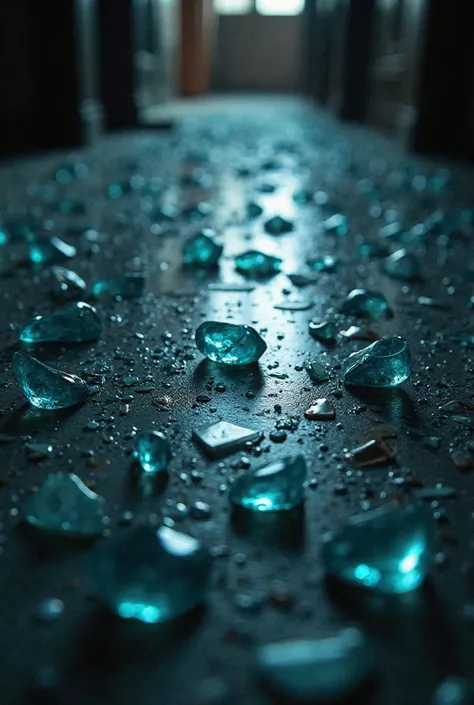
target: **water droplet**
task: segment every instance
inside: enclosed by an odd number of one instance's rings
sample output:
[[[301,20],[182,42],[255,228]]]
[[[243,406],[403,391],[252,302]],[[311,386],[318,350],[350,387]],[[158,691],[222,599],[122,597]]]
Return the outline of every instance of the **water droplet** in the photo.
[[[94,283],[92,287],[92,295],[97,298],[104,297],[120,297],[124,299],[136,298],[141,296],[143,292],[145,284],[145,277],[143,273],[129,272],[116,277],[99,280]]]
[[[389,313],[389,309],[388,302],[382,293],[378,292],[361,289],[354,289],[349,294],[344,301],[340,309],[341,313],[351,316],[360,317],[378,318]]]
[[[136,438],[136,445],[135,456],[145,472],[151,474],[155,474],[166,470],[171,457],[171,452],[168,440],[165,435],[155,430],[150,430],[138,434]]]
[[[44,409],[61,409],[83,403],[89,395],[89,388],[85,381],[76,376],[50,367],[23,352],[15,352],[13,359],[15,372],[25,395],[33,406]]]
[[[343,581],[388,594],[399,594],[411,591],[419,587],[426,578],[431,563],[431,534],[425,516],[412,506],[404,507],[384,507],[352,517],[344,527],[323,537],[323,559],[328,573]]]
[[[384,388],[397,386],[404,382],[411,375],[411,356],[408,342],[402,337],[397,336],[375,342],[371,345],[350,355],[344,362],[342,366],[342,377],[346,385]]]
[[[103,532],[106,506],[104,499],[92,491],[76,475],[59,472],[49,475],[39,490],[31,499],[27,508],[25,520],[29,525],[46,532],[77,538],[94,536]]]
[[[36,615],[39,620],[46,623],[50,623],[59,619],[62,615],[65,609],[64,604],[60,599],[54,598],[50,598],[43,601],[38,605]]]
[[[82,343],[96,341],[102,336],[102,324],[95,308],[82,301],[71,303],[59,310],[48,315],[36,316],[33,321],[22,328],[19,335],[20,341],[30,344],[49,342],[62,343]]]
[[[200,325],[197,330],[195,336],[196,345],[202,354],[212,361],[230,365],[245,365],[256,362],[264,353],[267,347],[265,342],[254,328],[244,325],[237,325],[220,322],[208,321]]]
[[[292,702],[319,703],[344,699],[351,695],[371,674],[374,668],[374,653],[364,635],[353,626],[317,639],[305,640],[291,640],[264,645],[257,653],[257,665],[262,675],[272,689]]]
[[[223,252],[223,246],[217,243],[210,235],[211,230],[207,230],[195,235],[186,241],[183,246],[183,262],[187,265],[192,265],[205,268],[211,268],[216,266]]]
[[[257,278],[266,278],[279,272],[283,261],[278,257],[273,256],[257,250],[249,250],[235,257],[235,269],[246,276]]]
[[[211,558],[209,553],[196,539],[164,526],[157,531],[147,527],[139,527],[128,530],[109,540],[97,551],[96,570],[97,589],[104,602],[123,619],[138,619],[145,623],[160,623],[175,619],[190,611],[203,602],[211,567]]]
[[[196,442],[202,446],[205,451],[211,458],[224,457],[231,454],[244,447],[247,442],[253,442],[259,440],[262,435],[260,431],[256,431],[224,421],[220,421],[210,425],[193,430],[193,437]]]
[[[297,456],[292,458],[290,457],[255,470],[249,471],[237,478],[232,485],[229,498],[233,504],[255,511],[261,512],[290,510],[302,503],[304,496],[304,482],[306,475],[306,468],[303,456]]]
[[[334,420],[336,416],[336,412],[334,408],[328,400],[324,398],[318,399],[305,411],[304,415],[306,419],[311,420],[327,421]]]
[[[432,705],[472,705],[474,698],[474,684],[466,678],[462,678],[455,676],[450,676],[441,683],[433,695]]]

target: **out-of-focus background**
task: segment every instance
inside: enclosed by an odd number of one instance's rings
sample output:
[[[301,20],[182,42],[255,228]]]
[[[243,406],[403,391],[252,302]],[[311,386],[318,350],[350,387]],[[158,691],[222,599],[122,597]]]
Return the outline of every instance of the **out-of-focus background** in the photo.
[[[0,154],[15,154],[91,143],[107,131],[141,127],[168,127],[183,114],[228,96],[274,94],[303,94],[342,119],[363,122],[387,133],[417,152],[466,159],[474,158],[474,2],[468,0],[64,0],[17,0],[0,5]]]

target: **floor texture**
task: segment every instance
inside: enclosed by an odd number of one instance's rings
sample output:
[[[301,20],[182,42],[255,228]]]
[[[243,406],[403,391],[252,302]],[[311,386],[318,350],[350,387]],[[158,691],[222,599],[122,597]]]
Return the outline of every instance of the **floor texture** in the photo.
[[[11,241],[0,247],[1,278],[0,581],[0,679],[2,704],[37,702],[98,705],[220,705],[228,703],[266,704],[276,702],[255,677],[254,647],[272,640],[314,637],[349,623],[358,623],[375,642],[378,662],[374,691],[352,701],[385,705],[428,705],[438,684],[450,675],[468,676],[472,670],[474,598],[471,565],[473,546],[474,474],[457,466],[474,466],[474,319],[473,175],[408,157],[371,132],[339,126],[300,101],[254,101],[186,112],[175,130],[115,136],[91,150],[11,162],[0,166],[0,221]],[[32,494],[52,471],[72,471],[108,501],[110,524],[99,544],[137,524],[166,522],[202,541],[214,554],[212,578],[204,608],[174,624],[144,628],[112,618],[99,604],[94,576],[94,543],[52,541],[24,528],[22,517]],[[146,271],[145,293],[137,300],[98,300],[95,304],[104,321],[104,334],[98,343],[68,347],[40,346],[31,351],[35,358],[99,383],[100,391],[78,408],[59,413],[35,410],[28,405],[11,367],[20,327],[36,315],[55,311],[49,267],[27,264],[28,240],[55,235],[77,248],[77,256],[60,264],[74,270],[88,282],[129,271]],[[327,581],[321,559],[321,534],[341,526],[350,516],[390,502],[424,506],[436,536],[432,571],[422,589],[396,599],[336,588]],[[354,393],[341,382],[340,362],[368,343],[340,338],[335,346],[323,346],[308,333],[312,320],[334,320],[340,332],[355,324],[384,336],[406,336],[413,354],[413,375],[399,389],[373,394]],[[309,483],[303,512],[289,526],[281,516],[237,522],[229,507],[228,486],[239,473],[298,451],[306,457]],[[251,324],[269,345],[259,365],[242,371],[206,362],[193,343],[194,330],[206,319]],[[150,492],[135,481],[132,455],[136,430],[164,430],[174,450],[167,483]],[[264,432],[260,444],[218,461],[209,460],[191,440],[192,429],[221,419]],[[204,228],[213,228],[225,251],[219,267],[208,272],[182,266],[182,242]],[[418,281],[400,281],[383,273],[380,256],[362,257],[360,244],[373,241],[393,251],[405,247],[419,259],[422,275]],[[381,423],[391,425],[394,463],[358,470],[345,460],[348,450],[373,437]],[[384,292],[394,315],[364,322],[338,313],[345,296],[355,287]],[[234,270],[234,256],[252,247],[283,258],[283,272],[263,281],[245,279]],[[307,421],[303,414],[317,398],[329,398],[337,413],[334,422]],[[42,601],[58,597],[66,606],[60,618],[47,624],[37,616]],[[417,489],[439,483],[453,488],[453,497],[432,502],[417,498]],[[328,364],[331,379],[320,386],[312,383],[304,366],[315,360]],[[263,224],[275,214],[293,222],[293,231],[277,237],[266,233]],[[311,271],[306,260],[330,254],[338,261],[333,272]],[[47,457],[32,462],[24,446],[29,442],[53,445]],[[347,234],[338,235],[323,224],[336,213],[347,217]],[[249,200],[261,204],[264,214],[250,221],[245,213]],[[315,282],[298,288],[288,274],[313,274]],[[466,403],[455,416],[438,408],[455,399]],[[400,222],[399,235],[383,237],[385,225]],[[286,427],[286,441],[272,442],[270,432]],[[208,503],[211,515],[199,516],[194,503]],[[303,190],[312,196],[309,203],[298,203],[293,196]],[[283,301],[289,303],[296,311],[274,308]],[[237,285],[220,291],[222,282]]]

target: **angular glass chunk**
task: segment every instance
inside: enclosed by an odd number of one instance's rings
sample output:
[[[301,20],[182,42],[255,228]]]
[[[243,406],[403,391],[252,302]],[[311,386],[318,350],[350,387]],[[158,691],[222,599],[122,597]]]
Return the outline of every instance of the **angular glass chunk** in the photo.
[[[259,440],[263,434],[259,431],[256,431],[224,421],[220,421],[210,425],[193,430],[193,439],[200,445],[211,458],[224,457],[233,453],[243,448],[247,442],[253,442]]]
[[[25,521],[32,526],[43,531],[76,538],[96,536],[104,530],[106,515],[106,505],[105,500],[87,487],[77,475],[60,472],[49,475],[38,491],[29,501],[25,517]]]
[[[97,298],[104,297],[120,297],[123,299],[130,299],[142,296],[145,284],[145,275],[142,273],[128,272],[124,274],[116,277],[99,280],[94,283],[92,287],[92,295]]]
[[[136,443],[135,456],[142,468],[146,473],[153,474],[166,470],[171,457],[171,452],[169,442],[165,435],[155,430],[140,432],[136,438]]]
[[[393,337],[377,341],[365,348],[350,355],[342,364],[342,377],[346,385],[386,388],[395,387],[403,383],[411,375],[411,354],[407,340],[399,336]]]
[[[33,357],[21,352],[15,352],[13,359],[14,369],[23,391],[30,404],[38,408],[54,410],[74,406],[84,402],[89,395],[89,388],[85,381],[77,376],[55,369],[44,364]]]
[[[312,336],[318,340],[324,343],[332,343],[336,340],[337,332],[335,323],[332,321],[323,322],[311,321],[309,324],[309,331]]]
[[[246,472],[235,480],[232,484],[229,497],[232,504],[254,511],[263,512],[288,511],[301,504],[304,498],[304,483],[306,476],[306,467],[304,457],[299,455],[294,457],[288,457],[260,468]]]
[[[334,234],[338,236],[346,236],[349,230],[347,217],[340,213],[337,213],[325,220],[323,223],[324,230],[328,233]]]
[[[306,419],[310,420],[314,420],[327,421],[334,420],[336,416],[336,412],[334,408],[330,402],[327,399],[323,398],[322,399],[318,399],[305,411],[304,415]]]
[[[187,265],[193,265],[204,268],[211,268],[216,266],[223,252],[223,245],[217,243],[210,235],[211,231],[204,231],[193,236],[184,243],[182,252],[183,256],[183,262]]]
[[[369,329],[364,328],[357,326],[350,326],[347,330],[341,331],[340,334],[344,338],[352,340],[375,341],[380,339],[382,337],[377,333]]]
[[[306,365],[307,370],[310,378],[314,383],[320,384],[325,382],[329,380],[329,372],[328,368],[319,362],[317,360]]]
[[[135,619],[148,624],[162,623],[180,617],[195,608],[204,601],[211,568],[211,555],[195,538],[163,526],[157,530],[142,526],[121,533],[104,543],[97,552],[95,572],[98,593],[109,607],[123,619]]]
[[[235,257],[235,266],[236,270],[245,275],[256,278],[263,277],[268,277],[279,272],[283,261],[279,258],[256,250],[250,250]]]
[[[87,286],[85,281],[73,271],[63,267],[55,266],[51,268],[53,280],[52,295],[58,299],[73,300],[83,299]]]
[[[293,640],[267,644],[259,649],[257,655],[257,667],[265,680],[279,695],[294,702],[315,704],[339,701],[348,697],[366,680],[370,677],[374,669],[374,652],[363,633],[354,627],[349,627],[317,639]]]
[[[33,321],[22,328],[19,337],[20,341],[31,344],[48,342],[63,343],[80,343],[96,341],[102,336],[102,324],[95,308],[84,302],[74,302],[51,314],[42,316],[36,316]]]
[[[303,287],[316,284],[318,280],[317,276],[310,274],[293,273],[288,275],[288,277],[294,286]]]
[[[376,438],[368,441],[362,445],[353,449],[345,456],[347,460],[357,467],[367,467],[390,463],[395,459],[395,454],[389,445],[382,438]]]
[[[68,244],[57,237],[43,238],[29,243],[28,249],[30,261],[35,264],[42,264],[64,260],[72,258],[76,255],[76,248]]]
[[[293,222],[290,221],[281,216],[276,215],[265,222],[264,228],[267,233],[271,235],[280,235],[288,233],[293,231],[294,227]]]
[[[196,331],[195,338],[196,345],[202,354],[212,361],[229,365],[246,365],[258,361],[267,349],[266,343],[254,328],[246,325],[238,325],[220,322],[209,321],[201,324]]]
[[[328,573],[343,581],[388,594],[406,593],[419,587],[426,578],[430,566],[432,541],[429,524],[422,513],[412,506],[384,507],[352,517],[344,527],[323,537],[323,547],[322,556]]]
[[[395,252],[385,259],[382,264],[384,272],[391,277],[408,281],[419,279],[421,278],[421,265],[419,260],[415,256],[404,249],[400,249]]]
[[[247,205],[246,210],[248,219],[251,220],[258,218],[263,212],[263,208],[257,203],[253,202],[249,202]]]
[[[349,294],[344,301],[340,309],[341,313],[352,316],[361,317],[377,318],[389,312],[389,306],[385,297],[382,293],[374,291],[369,291],[361,289],[354,289]]]

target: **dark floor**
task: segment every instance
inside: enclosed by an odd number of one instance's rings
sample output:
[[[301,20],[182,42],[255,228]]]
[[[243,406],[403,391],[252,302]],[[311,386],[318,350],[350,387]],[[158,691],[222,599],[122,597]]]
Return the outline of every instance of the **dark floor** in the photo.
[[[23,265],[25,244],[19,241],[0,248],[2,303],[0,314],[2,337],[1,516],[0,597],[1,703],[33,702],[32,683],[48,679],[56,684],[44,701],[72,705],[216,705],[229,702],[265,705],[274,701],[257,684],[252,665],[252,646],[271,639],[316,636],[329,627],[356,621],[376,640],[380,663],[378,688],[373,701],[382,705],[428,705],[437,683],[450,674],[470,674],[474,655],[473,626],[462,616],[474,597],[467,576],[473,545],[474,475],[458,470],[451,457],[452,450],[474,447],[472,414],[455,420],[437,410],[443,402],[473,398],[473,210],[474,176],[408,159],[378,136],[331,123],[303,104],[288,102],[199,111],[173,132],[113,137],[94,150],[5,164],[0,169],[0,218],[21,223],[31,219],[33,233],[47,229],[78,247],[78,256],[67,264],[87,281],[131,269],[147,271],[146,294],[139,300],[98,303],[107,325],[102,341],[89,346],[36,350],[34,355],[60,369],[104,375],[103,390],[80,408],[64,415],[29,409],[12,371],[11,358],[17,343],[16,328],[37,314],[54,310],[48,271]],[[212,548],[216,558],[206,609],[170,628],[141,630],[104,618],[96,602],[90,572],[92,547],[46,545],[25,532],[20,521],[27,495],[52,470],[73,470],[109,501],[112,535],[123,530],[119,523],[125,509],[133,513],[133,523],[158,520],[160,512]],[[430,508],[438,541],[431,578],[421,591],[396,600],[348,598],[327,589],[320,560],[320,535],[354,513],[396,498],[413,500],[414,485],[432,486],[440,481],[456,489],[457,496]],[[263,431],[262,458],[249,456],[251,466],[302,450],[316,486],[308,488],[304,518],[291,534],[273,527],[243,527],[232,522],[228,504],[228,481],[246,464],[240,452],[221,462],[209,462],[191,442],[191,429],[220,418]],[[414,374],[401,390],[366,398],[355,396],[341,385],[338,363],[365,343],[341,340],[335,348],[324,348],[308,334],[308,322],[336,313],[345,295],[356,286],[384,291],[394,311],[393,318],[369,324],[381,335],[402,334],[410,340],[414,358]],[[270,345],[257,370],[241,373],[206,363],[193,344],[193,331],[205,318],[253,324]],[[409,228],[430,219],[433,227],[406,246],[422,258],[423,281],[407,285],[381,274],[379,260],[360,258],[357,245],[361,238],[375,239],[387,221],[399,220]],[[131,431],[153,427],[167,431],[174,450],[168,485],[160,496],[142,496],[131,487]],[[233,256],[252,245],[283,257],[286,271],[248,291],[222,292],[208,286],[214,282],[245,282],[233,269]],[[381,422],[397,428],[395,465],[354,472],[344,461],[344,450],[358,445]],[[225,247],[221,268],[207,275],[181,269],[181,245],[187,236],[205,226],[213,226]],[[298,290],[285,274],[306,271],[306,257],[333,253],[340,263],[335,273],[320,273],[317,284]],[[204,201],[213,207],[210,215],[158,222],[157,207],[166,202],[180,209]],[[336,422],[305,421],[303,413],[315,398],[328,396],[337,408]],[[329,382],[321,388],[311,385],[303,364],[321,356],[334,368]],[[37,620],[38,603],[49,596],[62,599],[66,608],[63,617],[49,626]],[[274,213],[294,220],[295,232],[277,238],[263,233],[263,221]],[[322,232],[321,222],[338,211],[348,216],[349,232],[345,238]],[[24,446],[27,439],[54,445],[53,456],[39,463],[27,461]],[[327,205],[299,205],[291,198],[301,188],[328,193]],[[182,512],[199,499],[211,505],[212,519],[200,522]],[[283,445],[272,443],[268,435],[283,418],[296,420]],[[308,301],[312,308],[294,312],[274,309],[276,302],[293,297]],[[85,165],[79,176],[63,186],[55,181],[56,168]],[[247,222],[244,205],[254,199],[266,207],[263,218]],[[137,375],[148,394],[123,385],[123,378]],[[127,193],[113,200],[107,194],[110,184],[120,184]],[[121,416],[121,396],[131,394],[130,413]],[[428,435],[441,438],[439,451],[427,446]],[[182,179],[195,168],[200,187]],[[83,429],[91,419],[101,423],[98,432]],[[418,303],[419,296],[432,297],[440,306]],[[471,343],[451,337],[471,330]],[[338,316],[340,330],[356,321]],[[190,480],[192,470],[202,473],[201,483]],[[274,185],[272,194],[261,193],[262,185]],[[226,392],[216,392],[217,382],[225,383]],[[154,404],[167,395],[169,406]],[[207,404],[195,399],[208,394]]]

